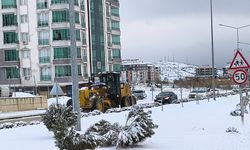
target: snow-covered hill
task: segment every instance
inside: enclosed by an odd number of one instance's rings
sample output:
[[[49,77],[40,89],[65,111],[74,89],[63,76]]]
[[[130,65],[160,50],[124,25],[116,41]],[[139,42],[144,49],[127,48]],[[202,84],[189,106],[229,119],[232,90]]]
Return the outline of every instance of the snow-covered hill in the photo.
[[[176,62],[165,62],[161,61],[156,63],[155,64],[155,65],[161,68],[161,79],[166,81],[170,81],[171,82],[175,80],[175,79],[184,78],[188,76],[191,77],[195,75],[195,68],[199,67],[198,66]]]

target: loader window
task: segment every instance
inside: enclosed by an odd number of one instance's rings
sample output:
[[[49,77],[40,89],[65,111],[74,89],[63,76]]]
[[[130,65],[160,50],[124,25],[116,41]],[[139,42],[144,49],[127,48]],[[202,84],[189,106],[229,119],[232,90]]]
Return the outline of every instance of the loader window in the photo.
[[[122,90],[124,88],[124,84],[122,84],[120,86]]]

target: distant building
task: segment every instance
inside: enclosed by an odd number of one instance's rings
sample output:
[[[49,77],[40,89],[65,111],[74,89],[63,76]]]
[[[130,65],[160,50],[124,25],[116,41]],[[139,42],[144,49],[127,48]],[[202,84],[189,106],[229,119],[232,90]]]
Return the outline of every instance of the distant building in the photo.
[[[197,67],[195,70],[195,76],[198,77],[212,77],[212,67],[210,66],[199,66],[201,67]],[[214,71],[214,75],[216,78],[217,74],[217,69],[215,66]]]
[[[160,68],[150,63],[145,63],[138,60],[140,59],[128,59],[122,61],[121,71],[122,75],[122,80],[131,83],[152,83],[160,80]]]

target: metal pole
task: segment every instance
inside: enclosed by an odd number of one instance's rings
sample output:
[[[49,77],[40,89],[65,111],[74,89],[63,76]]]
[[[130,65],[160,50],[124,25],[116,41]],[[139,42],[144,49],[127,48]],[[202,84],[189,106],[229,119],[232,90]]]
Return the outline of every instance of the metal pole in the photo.
[[[76,114],[77,112],[77,123],[75,127],[75,128],[77,131],[81,131],[81,116],[79,98],[79,92],[78,77],[77,60],[77,54],[76,41],[76,37],[75,20],[74,2],[74,0],[70,0],[69,3],[69,12],[70,30],[70,41],[71,45],[70,47],[71,55],[71,59],[72,67],[71,65],[72,81],[72,94],[73,106],[73,110]]]
[[[242,87],[243,86],[239,85],[240,99],[241,115],[241,122],[243,126],[244,124],[244,106],[242,96]]]
[[[216,100],[215,93],[215,77],[214,62],[214,47],[213,32],[213,5],[212,0],[210,0],[210,5],[211,19],[211,43],[212,57],[212,81],[213,95],[213,99]]]
[[[236,28],[237,34],[237,50],[239,50],[239,28]]]
[[[90,13],[91,13],[90,10],[90,4],[89,0],[86,1],[87,5],[87,16],[88,20],[87,18],[88,24],[87,23],[88,30],[87,28],[88,36],[88,40],[89,56],[89,60],[90,66],[89,64],[90,70],[89,68],[90,72],[90,79],[92,80],[93,69],[92,64],[92,44],[90,43],[92,43],[91,39],[92,41],[91,36],[91,24],[90,20],[91,22]]]

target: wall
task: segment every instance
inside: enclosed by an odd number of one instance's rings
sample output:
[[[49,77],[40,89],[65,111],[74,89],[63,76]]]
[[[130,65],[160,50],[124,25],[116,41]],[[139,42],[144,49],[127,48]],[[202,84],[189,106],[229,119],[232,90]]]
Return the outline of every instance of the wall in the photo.
[[[47,101],[46,97],[41,96],[37,96],[37,97],[21,97],[14,98],[16,97],[10,97],[0,98],[0,112],[5,112],[18,111],[31,110],[35,110],[39,108],[47,109]]]

